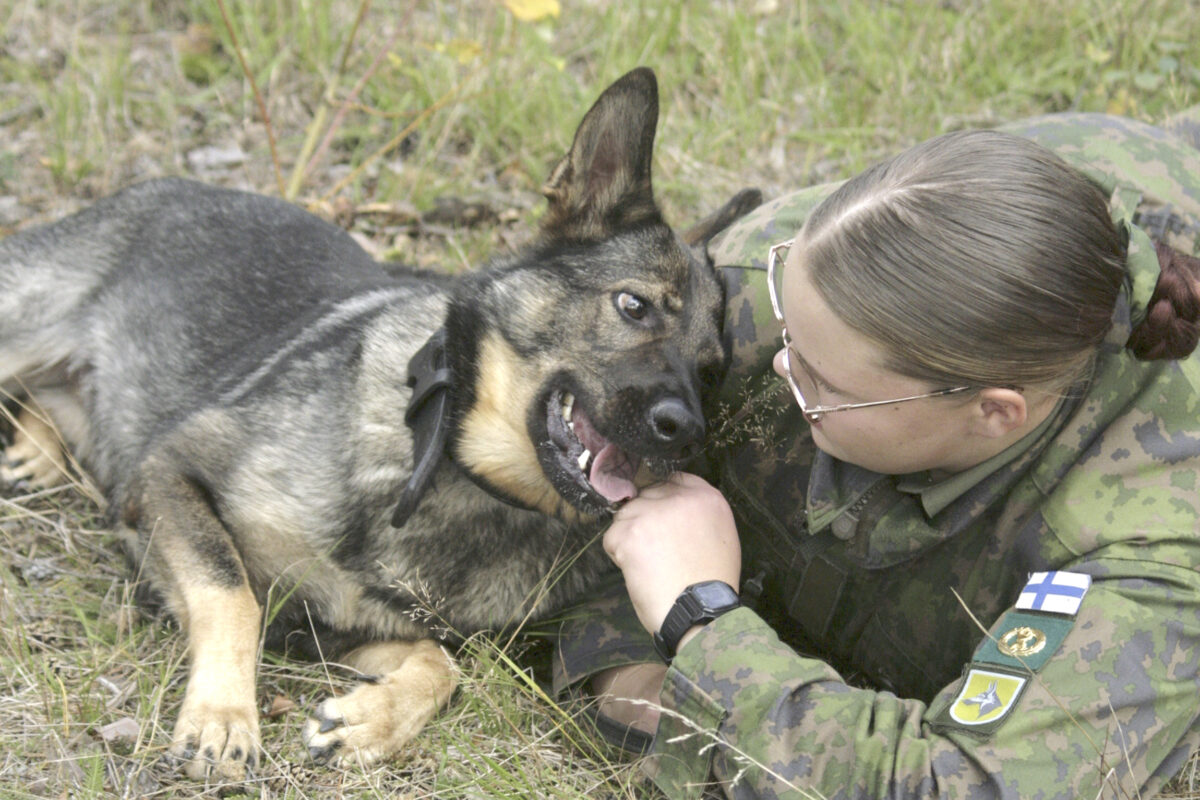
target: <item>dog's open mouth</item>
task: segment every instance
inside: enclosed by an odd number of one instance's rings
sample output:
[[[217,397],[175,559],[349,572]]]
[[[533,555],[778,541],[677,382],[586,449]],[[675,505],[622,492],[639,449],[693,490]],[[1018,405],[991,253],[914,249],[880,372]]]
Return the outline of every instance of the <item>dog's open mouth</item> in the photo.
[[[640,459],[626,452],[599,433],[584,410],[575,404],[575,396],[566,390],[551,392],[547,405],[547,430],[555,451],[555,460],[563,473],[567,476],[595,502],[610,507],[637,495],[634,479],[640,465]]]

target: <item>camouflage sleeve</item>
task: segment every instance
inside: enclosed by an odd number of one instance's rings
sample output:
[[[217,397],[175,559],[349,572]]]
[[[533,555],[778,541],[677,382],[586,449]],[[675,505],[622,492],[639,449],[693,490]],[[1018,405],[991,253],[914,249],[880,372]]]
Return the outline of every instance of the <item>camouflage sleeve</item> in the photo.
[[[680,649],[660,695],[664,710],[648,769],[669,798],[698,798],[711,775],[733,798],[939,798],[1026,797],[1057,798],[1147,797],[1179,770],[1198,737],[1188,731],[1200,710],[1197,688],[1200,641],[1200,581],[1193,571],[1151,562],[1114,560],[1076,565],[1073,569],[1097,575],[1076,616],[1028,634],[1032,654],[1018,658],[1003,654],[996,642],[1012,642],[1026,612],[1012,610],[997,622],[958,681],[944,688],[930,704],[851,686],[822,661],[801,657],[782,644],[771,628],[748,609],[738,609],[711,624]]]
[[[1184,253],[1200,254],[1200,151],[1186,139],[1145,123],[1126,118],[1093,113],[1050,114],[1012,123],[1000,129],[1030,139],[1051,150],[1110,192],[1110,201],[1116,213],[1125,212],[1156,241],[1162,241]],[[1178,116],[1172,125],[1179,133],[1200,130],[1200,105]]]
[[[556,696],[564,696],[568,690],[603,670],[636,663],[661,662],[654,648],[651,637],[642,626],[625,589],[624,583],[619,574],[614,580],[599,588],[591,600],[563,613],[561,627],[555,641],[555,653],[552,663],[552,690]]]
[[[602,715],[588,684],[589,679],[608,669],[640,663],[662,664],[650,637],[641,624],[619,574],[616,580],[599,588],[591,600],[564,613],[551,660],[552,695],[581,722],[590,726],[598,737],[627,752],[642,755],[650,748],[650,734],[626,726]]]

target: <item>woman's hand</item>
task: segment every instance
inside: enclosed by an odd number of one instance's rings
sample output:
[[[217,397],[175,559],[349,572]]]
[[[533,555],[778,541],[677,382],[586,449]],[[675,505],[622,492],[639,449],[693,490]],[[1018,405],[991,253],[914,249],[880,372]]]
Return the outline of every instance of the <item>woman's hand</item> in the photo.
[[[658,631],[667,613],[680,593],[689,585],[708,580],[721,580],[738,590],[741,562],[740,545],[731,509],[719,491],[697,476],[686,473],[675,473],[666,482],[648,487],[619,509],[603,539],[604,549],[624,574],[626,586],[641,623],[650,632]]]

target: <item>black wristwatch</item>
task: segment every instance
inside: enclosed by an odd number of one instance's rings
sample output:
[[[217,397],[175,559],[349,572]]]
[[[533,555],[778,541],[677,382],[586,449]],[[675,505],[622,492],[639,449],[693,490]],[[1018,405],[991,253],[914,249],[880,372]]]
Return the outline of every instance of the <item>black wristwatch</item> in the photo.
[[[653,642],[658,653],[665,662],[670,663],[674,656],[680,640],[686,632],[694,626],[704,624],[740,606],[739,595],[729,584],[716,580],[697,583],[689,586],[680,594],[666,616],[659,631],[653,634]]]

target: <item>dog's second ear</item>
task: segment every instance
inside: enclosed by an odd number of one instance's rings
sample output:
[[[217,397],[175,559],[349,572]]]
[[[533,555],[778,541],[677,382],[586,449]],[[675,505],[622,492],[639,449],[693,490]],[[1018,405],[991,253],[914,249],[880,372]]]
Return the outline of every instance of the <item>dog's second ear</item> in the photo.
[[[554,168],[542,191],[551,204],[542,225],[543,235],[554,239],[593,240],[609,236],[622,229],[662,221],[653,197],[651,181],[651,165],[658,110],[657,82],[652,69],[642,67],[629,72],[606,89],[585,116],[576,132],[571,149]]]
[[[693,246],[707,245],[710,240],[740,218],[761,205],[763,199],[761,191],[755,188],[748,188],[740,191],[722,206],[682,234],[686,243]]]

